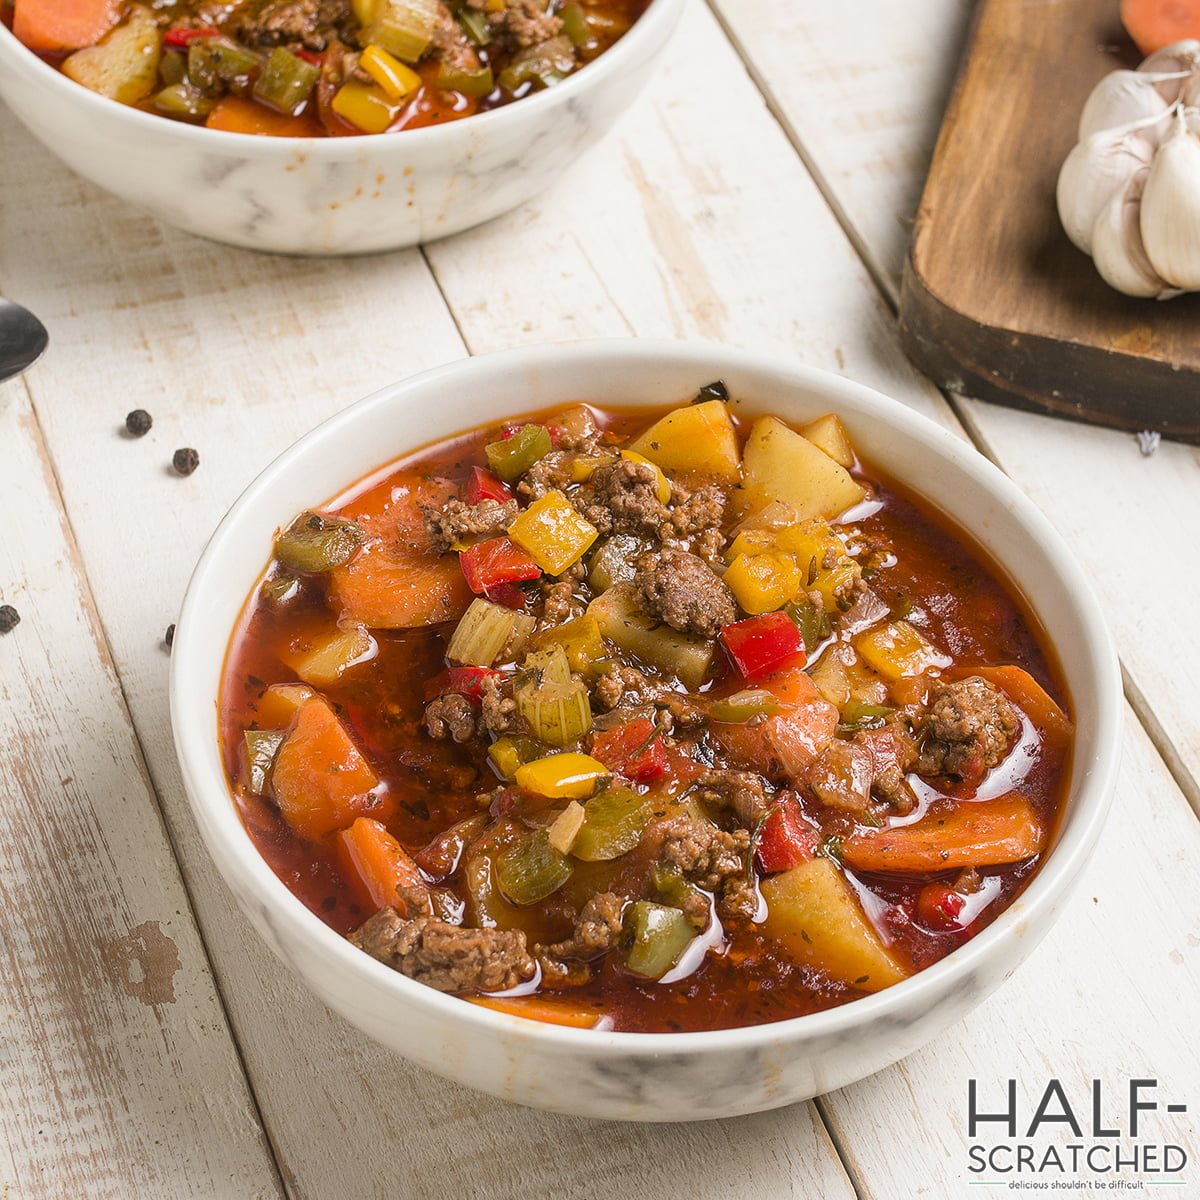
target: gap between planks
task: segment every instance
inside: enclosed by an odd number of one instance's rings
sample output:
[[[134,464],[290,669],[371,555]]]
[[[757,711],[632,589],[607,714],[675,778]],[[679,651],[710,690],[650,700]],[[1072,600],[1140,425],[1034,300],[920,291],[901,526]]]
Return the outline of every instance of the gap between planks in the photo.
[[[725,17],[717,0],[704,1],[739,57],[770,113],[794,149],[888,307],[898,317],[899,298],[895,281],[862,236],[821,169],[807,150],[797,130],[744,44]],[[1140,689],[1135,686],[1122,660],[1123,691],[1126,699],[1172,778],[1196,815],[1200,819],[1200,780],[1193,775]],[[1000,469],[1005,469],[990,442],[957,393],[938,388],[972,445]]]
[[[24,376],[15,381],[23,393],[33,420],[33,431],[36,448],[46,465],[53,487],[53,497],[61,515],[64,537],[71,557],[77,565],[77,576],[86,616],[118,691],[120,714],[132,735],[136,756],[137,769],[145,785],[154,797],[159,824],[171,852],[187,907],[188,918],[196,930],[219,1010],[229,1034],[230,1042],[270,1158],[280,1195],[290,1195],[277,1145],[267,1122],[226,1001],[222,979],[216,967],[180,857],[170,824],[166,819],[161,797],[150,772],[140,732],[133,720],[126,688],[83,561],[70,514],[64,500],[58,467],[48,443],[29,380]]]

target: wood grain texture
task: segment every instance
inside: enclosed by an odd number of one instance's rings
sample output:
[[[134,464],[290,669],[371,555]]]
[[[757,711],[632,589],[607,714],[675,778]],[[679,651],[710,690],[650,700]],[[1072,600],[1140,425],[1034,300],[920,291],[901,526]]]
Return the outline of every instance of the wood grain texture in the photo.
[[[32,251],[0,272],[0,285],[37,309],[50,325],[54,348],[30,380],[138,726],[285,1179],[294,1197],[368,1196],[518,1198],[546,1194],[580,1197],[662,1195],[681,1182],[705,1200],[736,1192],[848,1198],[850,1186],[811,1106],[747,1119],[720,1128],[601,1125],[520,1110],[452,1085],[378,1050],[312,999],[267,952],[232,905],[192,827],[170,743],[160,631],[172,617],[203,539],[240,488],[282,447],[326,415],[386,381],[463,353],[455,327],[419,254],[352,262],[306,262],[248,256],[167,231],[72,178],[9,122],[0,125],[0,155],[19,155],[29,171],[22,186],[34,199],[0,206],[0,242],[33,241]],[[114,432],[127,409],[139,404],[153,412],[156,427],[146,439],[130,444]],[[200,450],[201,468],[185,481],[167,470],[172,448],[185,443]],[[130,512],[148,554],[129,553]],[[445,1153],[448,1137],[459,1143],[452,1162]]]
[[[0,596],[23,614],[21,624],[0,639],[0,1021],[0,1190],[23,1200],[68,1197],[275,1197],[282,1193],[141,759],[27,399],[19,382],[0,387],[0,512]]]
[[[921,5],[898,7],[886,0],[867,0],[865,6],[795,6],[784,0],[714,0],[769,92],[773,104],[814,167],[893,301],[897,299],[905,245],[891,233],[914,213],[939,117],[924,106],[947,94],[956,69],[968,6],[956,0],[929,0]],[[1139,716],[1150,724],[1191,804],[1200,812],[1200,724],[1179,679],[1179,664],[1190,661],[1195,636],[1189,606],[1169,599],[1200,587],[1200,542],[1179,535],[1180,524],[1200,507],[1200,457],[1194,448],[1164,442],[1152,458],[1142,458],[1129,436],[964,399],[960,407],[977,441],[1041,507],[1088,570],[1103,603],[1139,703]],[[875,106],[859,132],[848,126],[831,133],[833,115],[853,110],[858,88],[877,103],[890,94],[896,97],[887,170],[874,159],[880,110]],[[1131,586],[1131,571],[1161,574],[1161,586]],[[812,61],[822,65],[804,74],[787,65]],[[909,96],[924,99],[910,107]],[[880,44],[895,50],[881,55]]]
[[[1035,6],[1015,0],[982,0],[922,195],[901,295],[900,315],[903,343],[915,362],[942,386],[984,399],[1125,429],[1155,429],[1190,442],[1200,440],[1200,409],[1194,399],[1200,383],[1199,295],[1163,303],[1124,297],[1101,282],[1090,260],[1070,244],[1057,219],[1055,187],[1061,164],[1076,141],[1079,112],[1094,84],[1112,69],[1136,65],[1139,57],[1121,31],[1110,0],[1078,0]]]

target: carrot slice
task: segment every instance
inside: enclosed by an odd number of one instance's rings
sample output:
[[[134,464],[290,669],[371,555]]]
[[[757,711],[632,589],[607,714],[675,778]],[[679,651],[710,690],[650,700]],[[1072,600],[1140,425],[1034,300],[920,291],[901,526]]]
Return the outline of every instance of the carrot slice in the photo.
[[[1045,833],[1028,799],[1015,792],[991,801],[961,803],[950,812],[927,816],[911,825],[855,835],[842,841],[841,852],[844,863],[854,869],[871,872],[929,873],[952,869],[998,865],[1023,861],[1041,852]]]
[[[1168,45],[1181,40],[1200,37],[1200,0],[1122,0],[1120,8],[1121,22],[1142,54],[1147,56]]]
[[[297,116],[277,112],[244,97],[227,96],[217,103],[205,122],[207,128],[258,136],[297,137],[311,137],[322,136],[324,131],[315,117],[308,113]]]
[[[118,23],[122,6],[120,0],[16,0],[13,18],[13,31],[17,38],[30,49],[44,53],[62,53],[94,45]]]
[[[594,1029],[602,1014],[594,1010],[531,996],[509,998],[485,996],[466,997],[470,1002],[489,1009],[543,1022],[577,1028]]]
[[[324,698],[314,695],[300,706],[293,726],[277,753],[271,777],[272,788],[281,812],[296,834],[313,841],[351,824],[357,816],[379,810],[380,799],[372,794],[380,781]]]
[[[433,550],[424,523],[423,507],[439,508],[458,490],[444,480],[427,480],[394,496],[390,488],[382,498],[376,490],[341,511],[343,515],[355,518],[368,535],[364,546],[349,563],[329,573],[334,592],[349,617],[374,630],[408,628],[459,619],[473,598],[454,554],[438,555]]]
[[[379,821],[366,817],[358,817],[353,824],[338,835],[349,859],[377,910],[391,906],[407,916],[407,908],[396,892],[400,886],[425,888],[425,881],[413,860],[399,843]]]
[[[955,674],[980,676],[1001,689],[1029,718],[1050,745],[1063,751],[1069,743],[1073,729],[1073,724],[1061,708],[1028,672],[1014,665],[983,666],[966,669]]]

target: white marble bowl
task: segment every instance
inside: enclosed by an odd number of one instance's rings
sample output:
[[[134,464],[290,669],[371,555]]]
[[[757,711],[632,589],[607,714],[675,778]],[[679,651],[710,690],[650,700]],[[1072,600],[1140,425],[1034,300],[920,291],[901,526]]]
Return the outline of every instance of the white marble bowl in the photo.
[[[441,126],[359,137],[290,139],[236,134],[194,127],[110,101],[73,82],[29,51],[0,22],[0,95],[33,134],[77,173],[172,225],[231,245],[290,254],[353,255],[407,247],[459,232],[513,209],[552,183],[564,168],[606,133],[645,85],[682,12],[684,0],[653,0],[644,14],[612,48],[561,84],[507,106]]]
[[[262,937],[322,1000],[380,1043],[438,1073],[522,1104],[595,1117],[659,1121],[725,1117],[787,1104],[851,1083],[908,1054],[958,1020],[992,991],[1037,944],[1063,905],[1101,830],[1117,766],[1121,733],[1121,686],[1115,654],[1091,588],[1058,534],[1015,486],[971,447],[893,400],[840,377],[781,359],[706,345],[610,340],[517,350],[451,364],[392,385],[336,415],[290,448],[249,486],[214,533],[189,585],[174,643],[170,697],[177,752],[196,820],[220,871]],[[763,1026],[716,1032],[660,1034],[597,1032],[551,1026],[483,1009],[413,982],[365,955],[329,929],[290,894],[259,855],[235,813],[218,748],[215,706],[227,642],[246,598],[267,562],[276,528],[397,456],[462,429],[553,404],[586,400],[613,407],[683,401],[716,376],[725,379],[737,405],[802,422],[833,409],[840,413],[863,457],[904,482],[970,530],[1023,590],[1058,652],[1074,704],[1078,732],[1065,821],[1045,865],[1014,904],[978,936],[941,962],[892,988],[825,1012]]]

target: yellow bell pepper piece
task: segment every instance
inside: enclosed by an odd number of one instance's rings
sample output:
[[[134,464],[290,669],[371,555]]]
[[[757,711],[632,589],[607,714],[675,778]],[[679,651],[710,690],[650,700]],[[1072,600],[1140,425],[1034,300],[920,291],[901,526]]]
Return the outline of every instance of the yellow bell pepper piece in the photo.
[[[599,662],[606,659],[607,655],[598,622],[594,615],[586,614],[561,625],[551,627],[535,636],[532,643],[538,649],[557,644],[564,648],[571,671],[585,675]]]
[[[562,492],[553,489],[523,511],[509,527],[508,534],[511,540],[527,551],[542,570],[551,575],[558,575],[578,561],[598,537],[598,530],[578,513]]]
[[[388,128],[398,112],[400,106],[392,102],[381,87],[353,82],[346,82],[336,93],[331,103],[333,111],[357,128],[367,133],[382,133]]]
[[[797,596],[802,581],[799,569],[791,557],[780,553],[740,554],[730,566],[723,577],[742,609],[750,615],[757,615],[777,610]]]
[[[868,630],[852,642],[864,662],[891,681],[920,675],[933,668],[946,668],[953,660],[937,649],[910,622],[899,620]]]
[[[596,456],[579,455],[571,461],[569,470],[571,475],[572,482],[577,483],[587,482],[600,464],[606,460],[602,457]]]
[[[725,558],[730,562],[742,555],[752,555],[768,553],[779,550],[774,530],[747,530],[737,534],[734,540],[725,552]]]
[[[591,796],[598,780],[610,774],[608,769],[596,759],[582,753],[564,753],[546,757],[524,765],[516,771],[515,780],[518,787],[545,797],[577,800]]]
[[[418,74],[379,46],[372,44],[363,51],[360,60],[360,65],[375,81],[392,101],[400,101],[421,87],[423,82]]]
[[[622,450],[619,456],[629,461],[651,467],[655,474],[656,484],[656,494],[659,501],[664,504],[669,502],[671,495],[671,485],[665,474],[660,467],[641,454],[630,450]]]

